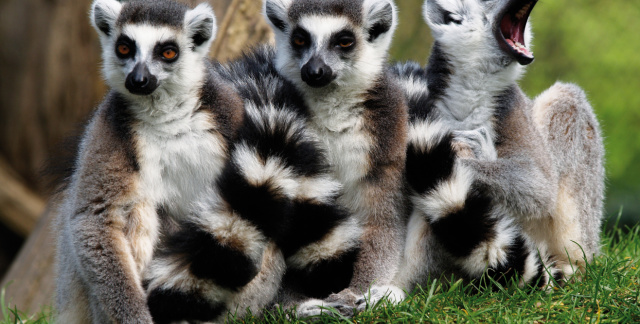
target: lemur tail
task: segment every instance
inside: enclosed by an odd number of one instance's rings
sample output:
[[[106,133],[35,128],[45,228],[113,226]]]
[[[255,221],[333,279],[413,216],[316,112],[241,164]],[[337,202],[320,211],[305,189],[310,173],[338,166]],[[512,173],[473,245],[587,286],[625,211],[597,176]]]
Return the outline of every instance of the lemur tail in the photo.
[[[351,278],[359,244],[360,224],[337,202],[342,193],[341,185],[330,176],[324,152],[314,138],[307,133],[305,125],[308,111],[302,97],[293,85],[281,77],[274,65],[275,53],[273,47],[263,46],[251,51],[238,60],[229,64],[215,66],[217,72],[234,86],[245,100],[247,110],[247,130],[235,153],[237,175],[229,174],[231,178],[240,176],[240,171],[248,171],[251,179],[244,172],[241,176],[251,180],[254,185],[261,183],[268,184],[272,197],[285,197],[289,207],[290,217],[280,222],[264,219],[277,228],[270,229],[287,259],[288,268],[285,280],[288,287],[310,297],[322,297],[346,287]],[[262,161],[264,166],[254,169],[272,173],[259,180],[247,165],[258,160]]]
[[[518,277],[521,284],[545,286],[551,283],[555,272],[544,249],[535,245],[524,233],[507,212],[479,187],[474,178],[473,171],[468,168],[457,158],[453,134],[446,126],[436,121],[421,120],[411,122],[406,169],[408,182],[412,190],[412,200],[415,213],[419,213],[426,218],[436,238],[450,255],[455,258],[459,270],[471,279],[480,279],[486,275],[501,283],[506,283]]]
[[[156,252],[146,282],[149,292],[149,305],[154,319],[212,321],[234,306],[244,310],[248,305],[234,305],[233,301],[261,298],[264,302],[251,304],[264,306],[275,299],[287,266],[286,281],[291,288],[312,297],[338,292],[349,284],[358,246],[359,227],[337,203],[341,190],[340,184],[331,178],[324,161],[324,156],[314,139],[305,133],[304,120],[291,110],[272,106],[256,107],[247,103],[245,120],[237,140],[230,149],[230,156],[219,178],[211,189],[205,193],[197,205],[193,214],[176,226],[180,228],[166,236]],[[275,243],[280,261],[264,261],[275,256],[264,252]],[[240,298],[235,295],[259,286],[260,294]],[[252,283],[253,279],[266,281],[264,285]],[[181,307],[167,310],[172,303]],[[265,270],[264,263],[276,265]]]
[[[342,189],[341,184],[331,177],[324,153],[314,138],[306,133],[305,121],[296,112],[271,106],[257,108],[247,105],[246,128],[232,154],[231,165],[218,183],[224,198],[236,212],[258,226],[263,233],[275,241],[282,251],[289,267],[285,280],[291,288],[311,297],[322,297],[345,288],[349,283],[358,249],[360,226],[338,202]]]

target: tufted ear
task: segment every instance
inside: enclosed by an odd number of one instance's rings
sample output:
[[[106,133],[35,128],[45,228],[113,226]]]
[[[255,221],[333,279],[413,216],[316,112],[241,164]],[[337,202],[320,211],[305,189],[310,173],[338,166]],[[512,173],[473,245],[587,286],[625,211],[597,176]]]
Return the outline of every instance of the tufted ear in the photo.
[[[264,5],[263,11],[263,15],[272,26],[274,28],[282,32],[284,32],[288,24],[288,10],[292,4],[292,0],[265,0]]]
[[[194,50],[202,50],[207,52],[215,38],[215,35],[217,31],[216,20],[213,10],[208,3],[201,3],[193,9],[189,10],[186,12],[184,21],[185,29],[192,41]]]
[[[365,0],[363,4],[365,21],[369,36],[368,37],[368,42],[373,42],[380,38],[382,35],[393,34],[397,25],[397,9],[392,1],[388,0]]]
[[[95,0],[92,5],[90,15],[91,23],[99,34],[104,37],[110,37],[113,31],[118,17],[122,8],[122,4],[115,0]]]

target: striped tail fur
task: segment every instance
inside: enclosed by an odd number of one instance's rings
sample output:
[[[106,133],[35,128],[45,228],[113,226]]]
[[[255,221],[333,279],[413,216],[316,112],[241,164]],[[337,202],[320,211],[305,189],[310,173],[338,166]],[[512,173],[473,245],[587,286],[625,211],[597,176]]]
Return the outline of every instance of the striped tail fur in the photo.
[[[410,126],[410,135],[406,165],[407,179],[412,192],[411,199],[414,207],[412,217],[425,218],[436,239],[454,260],[455,266],[462,274],[471,279],[479,279],[487,275],[501,283],[506,283],[517,277],[521,285],[528,284],[542,286],[550,284],[556,271],[550,263],[544,247],[537,246],[528,238],[514,221],[513,217],[483,190],[474,179],[473,171],[465,166],[459,158],[454,134],[442,122],[426,120],[413,120]]]

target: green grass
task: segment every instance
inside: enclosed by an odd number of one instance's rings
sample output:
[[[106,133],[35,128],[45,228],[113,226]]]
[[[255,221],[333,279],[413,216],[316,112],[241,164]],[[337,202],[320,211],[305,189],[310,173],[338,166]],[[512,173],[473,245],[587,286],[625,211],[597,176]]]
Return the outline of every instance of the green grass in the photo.
[[[7,303],[5,299],[5,290],[3,287],[0,293],[0,324],[18,324],[22,323],[27,324],[44,324],[53,323],[52,316],[53,312],[49,309],[47,310],[43,310],[36,315],[29,316],[19,311],[15,305],[12,306]]]
[[[640,322],[640,306],[639,302],[640,288],[640,226],[622,229],[614,225],[614,229],[605,234],[603,240],[603,253],[588,267],[583,281],[570,283],[561,288],[555,288],[551,291],[521,289],[515,286],[503,287],[495,284],[492,289],[477,289],[473,283],[467,284],[457,281],[451,286],[435,279],[429,287],[419,288],[406,300],[398,305],[380,304],[371,311],[363,312],[350,319],[328,316],[314,319],[320,323],[346,322],[351,323],[405,323],[426,322],[449,323],[471,322],[492,323],[601,323],[609,322],[634,323]],[[249,316],[235,323],[254,322],[277,323],[302,323],[302,321],[288,319],[287,313],[280,310],[266,314],[260,318]]]
[[[409,323],[422,322],[455,323],[467,322],[498,323],[640,323],[640,226],[622,229],[616,225],[603,236],[603,254],[588,266],[583,282],[569,283],[561,288],[555,288],[551,291],[544,291],[518,288],[514,285],[503,287],[495,284],[492,289],[477,289],[473,283],[467,284],[457,281],[451,285],[435,280],[428,286],[416,290],[406,301],[394,306],[384,302],[378,305],[372,310],[361,313],[350,319],[326,315],[305,322],[328,323],[342,322],[349,323]],[[52,323],[50,312],[43,312],[36,316],[26,317],[13,306],[5,302],[3,292],[0,307],[4,320],[0,324],[27,323],[36,323],[41,324]],[[280,310],[265,313],[262,317],[247,316],[242,319],[231,320],[236,323],[304,323],[304,321],[292,319],[291,313]]]

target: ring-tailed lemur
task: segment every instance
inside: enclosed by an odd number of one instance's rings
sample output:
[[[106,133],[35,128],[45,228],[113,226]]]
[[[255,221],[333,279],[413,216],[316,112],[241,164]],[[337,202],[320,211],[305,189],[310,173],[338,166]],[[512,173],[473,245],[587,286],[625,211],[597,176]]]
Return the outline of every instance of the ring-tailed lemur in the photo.
[[[213,322],[224,320],[228,312],[241,317],[249,309],[255,314],[274,301],[285,272],[298,274],[298,287],[306,293],[324,295],[348,286],[358,248],[360,226],[336,201],[341,192],[341,184],[332,178],[317,140],[307,132],[304,116],[306,109],[294,87],[278,75],[272,64],[274,53],[267,48],[260,48],[227,65],[214,65],[220,77],[232,82],[245,104],[246,116],[231,149],[230,159],[217,183],[216,192],[207,192],[198,201],[198,208],[194,213],[195,226],[190,224],[169,235],[161,244],[146,276],[151,310],[158,322],[172,322],[182,320]],[[217,241],[249,252],[242,254],[220,253],[218,243],[211,241],[212,235]]]
[[[531,103],[515,83],[524,71],[522,66],[533,62],[533,55],[525,44],[530,44],[531,36],[527,22],[536,0],[487,1],[427,0],[423,12],[436,40],[426,72],[411,64],[396,70],[405,84],[404,88],[411,108],[410,148],[407,159],[407,176],[414,191],[414,214],[410,222],[404,272],[398,279],[399,284],[411,287],[411,281],[452,265],[438,261],[443,250],[457,257],[457,263],[467,275],[482,272],[487,266],[497,275],[503,276],[513,267],[525,282],[543,277],[539,284],[545,284],[548,276],[557,274],[553,268],[549,274],[533,256],[539,249],[543,260],[562,270],[565,276],[573,274],[572,265],[584,265],[581,247],[589,260],[598,250],[603,192],[603,147],[597,120],[582,91],[577,86],[558,83]]]
[[[404,229],[403,171],[405,156],[407,109],[400,91],[386,72],[387,53],[397,22],[395,4],[389,0],[265,0],[264,13],[276,35],[276,69],[283,77],[292,83],[301,94],[309,110],[306,120],[308,130],[318,138],[326,152],[332,174],[344,187],[344,193],[338,200],[363,226],[360,251],[357,258],[352,279],[348,288],[323,300],[310,300],[298,307],[298,314],[304,316],[316,314],[321,311],[320,305],[334,306],[348,313],[353,307],[356,299],[374,283],[388,284],[397,270],[401,254]],[[296,291],[294,282],[301,282],[298,271],[289,271],[284,280],[285,292],[282,297],[286,304],[297,298],[287,294]],[[311,297],[307,292],[301,291],[302,296]],[[327,285],[331,282],[319,282],[318,285]]]
[[[114,0],[95,0],[90,11],[91,22],[99,34],[103,51],[103,74],[111,90],[98,107],[83,134],[74,170],[64,191],[57,224],[58,238],[57,320],[62,323],[153,323],[142,281],[162,229],[189,214],[191,204],[221,173],[228,155],[228,148],[243,117],[242,101],[229,85],[219,80],[206,57],[215,32],[215,17],[209,5],[201,4],[193,9],[167,0],[121,2]]]

